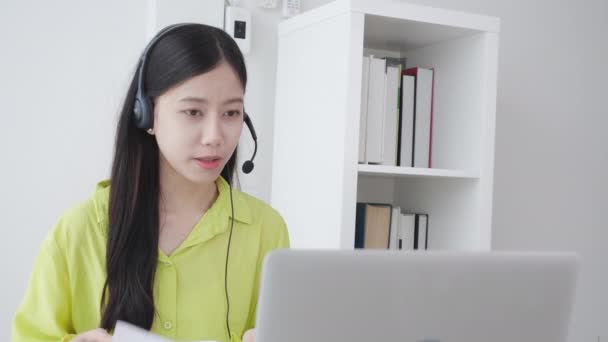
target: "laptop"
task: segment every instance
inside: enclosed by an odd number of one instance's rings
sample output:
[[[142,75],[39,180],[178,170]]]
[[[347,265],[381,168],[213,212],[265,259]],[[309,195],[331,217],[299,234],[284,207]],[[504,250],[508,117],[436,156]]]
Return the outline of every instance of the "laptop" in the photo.
[[[400,341],[409,342],[567,342],[569,324],[574,298],[579,266],[578,256],[572,253],[468,252],[349,250],[283,250],[272,251],[266,257],[262,274],[256,320],[256,342],[340,342]]]

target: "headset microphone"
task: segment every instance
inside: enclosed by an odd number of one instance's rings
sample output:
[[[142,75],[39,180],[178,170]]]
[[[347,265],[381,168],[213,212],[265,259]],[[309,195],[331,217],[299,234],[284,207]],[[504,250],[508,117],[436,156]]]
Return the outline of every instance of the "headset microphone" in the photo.
[[[244,121],[248,128],[254,141],[254,151],[252,157],[248,160],[244,162],[242,166],[242,170],[245,174],[249,174],[254,168],[254,164],[253,161],[256,155],[257,151],[257,136],[251,120],[248,114],[246,113],[245,112]]]

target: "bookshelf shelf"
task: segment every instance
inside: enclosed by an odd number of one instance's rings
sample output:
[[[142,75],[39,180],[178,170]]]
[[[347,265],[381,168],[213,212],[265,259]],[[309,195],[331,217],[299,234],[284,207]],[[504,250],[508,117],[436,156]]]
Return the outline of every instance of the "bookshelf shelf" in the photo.
[[[431,178],[436,177],[443,178],[466,179],[478,179],[479,177],[472,173],[466,171],[429,168],[424,168],[404,167],[379,165],[359,164],[358,169],[359,175],[368,176],[395,177],[427,177]]]
[[[357,202],[389,203],[406,211],[429,214],[429,249],[452,250],[490,250],[492,237],[492,213],[498,46],[500,22],[497,18],[404,3],[391,0],[338,0],[278,23],[278,57],[275,101],[273,166],[270,202],[282,215],[287,223],[293,248],[354,249],[356,209]],[[432,169],[359,164],[359,138],[360,132],[363,55],[406,57],[406,68],[415,67],[433,68],[435,73],[432,131]]]

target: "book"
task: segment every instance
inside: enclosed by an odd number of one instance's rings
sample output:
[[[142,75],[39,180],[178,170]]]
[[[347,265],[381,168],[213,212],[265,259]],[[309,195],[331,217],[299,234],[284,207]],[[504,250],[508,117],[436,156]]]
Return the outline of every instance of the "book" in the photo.
[[[415,76],[415,82],[414,139],[413,167],[432,168],[432,137],[433,115],[434,87],[434,69],[415,67],[404,70],[402,75]]]
[[[397,161],[398,128],[399,120],[398,103],[399,99],[398,96],[400,79],[401,77],[398,67],[388,66],[386,69],[385,97],[383,135],[384,143],[383,141],[382,165],[397,166]]]
[[[355,231],[354,248],[359,249],[364,247],[365,231],[365,224],[366,204],[358,202],[356,205],[356,210]]]
[[[388,249],[390,245],[391,224],[392,216],[392,205],[388,204],[372,203],[357,203],[355,229],[355,248],[376,249]]]
[[[415,76],[404,75],[402,76],[401,95],[401,106],[400,121],[399,125],[400,129],[399,140],[399,157],[398,166],[413,167],[414,165],[413,155],[414,143],[414,117],[415,103],[414,99],[415,93]]]
[[[401,223],[401,216],[402,216],[400,207],[396,206],[398,207],[393,207],[392,213],[389,242],[389,250],[399,250],[399,231]]]
[[[414,243],[415,231],[415,214],[402,213],[401,215],[398,239],[398,249],[405,251],[413,250],[415,245]]]
[[[366,131],[366,161],[370,164],[380,164],[383,160],[383,149],[384,109],[386,101],[385,97],[386,73],[386,60],[370,56],[369,81],[368,87]]]
[[[366,153],[367,127],[368,98],[369,81],[369,77],[370,57],[364,56],[362,63],[363,64],[362,71],[362,87],[361,94],[360,125],[359,142],[359,146],[358,163],[366,163],[367,161]]]
[[[414,249],[419,250],[424,250],[428,249],[428,214],[415,214],[415,226]]]

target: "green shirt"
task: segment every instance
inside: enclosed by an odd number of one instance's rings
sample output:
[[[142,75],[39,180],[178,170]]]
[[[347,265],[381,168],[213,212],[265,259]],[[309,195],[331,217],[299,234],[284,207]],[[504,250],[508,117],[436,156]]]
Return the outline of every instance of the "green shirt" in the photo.
[[[74,335],[100,327],[100,302],[106,274],[105,269],[108,217],[109,180],[98,184],[95,192],[89,199],[66,211],[46,237],[35,262],[26,293],[13,321],[12,341],[69,341]],[[154,289],[156,312],[152,328],[153,332],[175,340],[208,340],[227,341],[224,275],[231,214],[229,185],[221,176],[216,182],[220,195],[178,248],[169,257],[160,250]],[[228,291],[230,303],[230,326],[234,341],[240,341],[245,331],[254,327],[261,268],[265,253],[277,248],[287,248],[290,244],[284,220],[272,207],[253,197],[233,188],[234,215],[235,219],[228,266]]]

